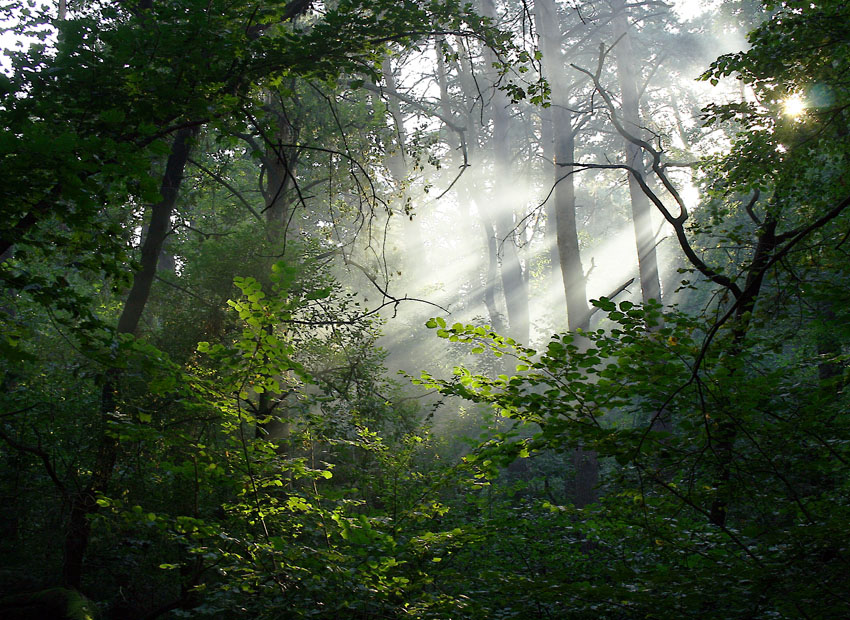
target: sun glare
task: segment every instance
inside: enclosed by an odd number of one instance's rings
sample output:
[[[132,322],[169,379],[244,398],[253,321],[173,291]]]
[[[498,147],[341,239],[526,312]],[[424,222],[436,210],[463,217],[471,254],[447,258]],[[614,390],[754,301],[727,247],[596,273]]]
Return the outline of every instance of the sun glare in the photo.
[[[794,94],[785,99],[782,104],[784,114],[792,118],[796,119],[803,115],[806,109],[806,102],[800,94]]]

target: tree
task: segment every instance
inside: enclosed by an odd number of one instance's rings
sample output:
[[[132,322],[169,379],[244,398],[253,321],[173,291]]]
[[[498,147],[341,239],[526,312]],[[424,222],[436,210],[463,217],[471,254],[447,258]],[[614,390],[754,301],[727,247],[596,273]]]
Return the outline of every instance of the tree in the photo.
[[[546,72],[553,84],[553,100],[550,112],[554,136],[553,168],[554,172],[554,216],[559,262],[567,304],[567,312],[570,331],[587,330],[589,326],[590,312],[587,300],[586,279],[580,255],[576,218],[575,190],[573,170],[569,163],[575,161],[575,141],[578,123],[573,120],[563,74],[566,69],[561,50],[560,20],[554,2],[539,2],[534,5],[537,9],[537,20]]]
[[[621,112],[623,125],[632,135],[641,136],[643,132],[639,113],[638,76],[635,66],[635,53],[630,34],[625,0],[612,3],[613,18],[612,23],[615,42],[617,71],[621,94]],[[653,230],[651,218],[652,207],[640,186],[640,183],[631,172],[628,178],[632,210],[632,221],[634,227],[643,303],[647,303],[652,299],[662,301],[656,253],[656,236]],[[630,140],[625,140],[625,159],[628,167],[643,174],[644,166],[642,150]]]

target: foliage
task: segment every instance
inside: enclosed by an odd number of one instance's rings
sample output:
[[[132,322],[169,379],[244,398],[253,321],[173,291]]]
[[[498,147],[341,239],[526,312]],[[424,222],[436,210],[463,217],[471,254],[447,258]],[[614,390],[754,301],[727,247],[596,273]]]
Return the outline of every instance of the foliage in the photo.
[[[524,346],[486,326],[429,319],[443,347],[431,347],[415,391],[388,378],[378,310],[407,300],[390,294],[390,266],[377,232],[395,211],[410,214],[412,181],[389,162],[387,145],[397,145],[396,165],[419,143],[437,145],[430,154],[415,153],[416,174],[451,153],[462,172],[497,133],[477,77],[500,84],[509,99],[545,104],[548,88],[536,72],[541,56],[524,42],[525,9],[504,29],[457,1],[173,2],[74,3],[61,21],[48,15],[52,7],[7,3],[13,30],[41,41],[11,55],[11,74],[0,77],[0,280],[0,554],[0,591],[46,593],[76,605],[87,616],[254,618],[825,618],[849,616],[846,527],[850,520],[846,370],[850,320],[847,278],[848,9],[842,1],[767,3],[747,51],[720,57],[703,76],[709,82],[735,76],[750,90],[746,99],[706,107],[708,125],[737,131],[729,148],[702,163],[705,203],[677,223],[694,293],[676,307],[598,299],[591,329],[553,335],[537,348]],[[426,120],[437,104],[404,94],[419,123],[407,143],[403,110],[377,99],[385,55],[422,46],[428,33],[440,36],[441,120],[453,132],[451,141]],[[579,503],[580,449],[599,461],[598,500]],[[154,274],[136,325],[120,331],[116,326],[146,268]],[[190,154],[175,188],[166,173],[176,139],[191,128]],[[172,189],[179,195],[164,217],[163,242],[146,254],[155,212]],[[585,39],[584,19],[604,20],[604,5],[576,14],[569,41]],[[523,154],[538,157],[538,115],[530,118]],[[782,112],[784,100],[804,93],[809,107],[796,119]],[[666,153],[646,143],[663,185]],[[593,137],[578,148],[607,153],[608,138]],[[548,255],[522,277],[546,280]],[[409,263],[424,262],[424,245],[404,249]],[[463,216],[435,225],[435,234],[465,222]],[[640,33],[673,30],[648,20]],[[463,179],[456,187],[465,200],[475,186]],[[405,195],[402,209],[390,204],[393,190]],[[286,220],[271,221],[278,197]],[[438,373],[461,360],[449,378]],[[271,173],[283,177],[276,196]]]
[[[606,327],[588,333],[555,335],[541,354],[522,347],[479,326],[434,324],[441,337],[469,344],[474,352],[488,350],[516,361],[516,374],[490,378],[458,367],[452,380],[436,380],[425,373],[419,381],[446,394],[488,404],[512,422],[464,459],[489,475],[518,458],[533,458],[582,445],[607,460],[605,487],[610,491],[598,507],[581,510],[547,502],[553,513],[569,515],[575,564],[581,572],[582,549],[603,566],[566,589],[588,606],[572,609],[575,618],[597,610],[601,617],[668,617],[698,612],[706,617],[827,617],[845,613],[846,574],[839,562],[823,566],[824,557],[845,553],[844,537],[836,524],[846,518],[847,490],[844,480],[846,397],[836,398],[812,377],[817,358],[788,360],[779,341],[757,337],[732,360],[722,344],[703,350],[701,321],[656,307],[641,308],[625,301],[618,306],[603,298],[596,306],[607,312]],[[716,448],[723,418],[732,417],[741,437],[734,449],[736,466],[731,477],[720,485],[716,475],[724,457]],[[709,523],[712,502],[723,493],[730,507],[728,521],[719,528]],[[665,415],[673,418],[671,430],[659,430],[658,420]],[[617,558],[627,558],[628,576],[617,572]],[[549,552],[530,554],[535,561],[549,561]],[[802,577],[810,570],[819,572],[817,583]],[[564,584],[531,589],[535,596]],[[500,521],[487,521],[490,527],[504,526]],[[692,361],[702,355],[699,368]]]

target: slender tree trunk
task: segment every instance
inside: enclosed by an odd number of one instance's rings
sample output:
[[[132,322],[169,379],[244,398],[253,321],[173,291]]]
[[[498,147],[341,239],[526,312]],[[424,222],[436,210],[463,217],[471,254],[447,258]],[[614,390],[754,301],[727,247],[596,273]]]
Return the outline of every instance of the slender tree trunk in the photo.
[[[529,311],[528,284],[521,264],[517,246],[517,238],[509,189],[514,175],[511,165],[511,150],[509,131],[511,121],[508,110],[509,102],[505,93],[496,88],[496,77],[491,72],[493,87],[491,106],[493,125],[491,147],[494,160],[493,176],[494,180],[491,197],[497,242],[497,246],[502,258],[501,264],[502,284],[508,318],[508,334],[518,342],[527,343],[529,339]],[[482,14],[494,20],[496,19],[496,12],[493,0],[483,0]],[[485,51],[485,59],[491,68],[496,61],[495,55],[488,47]]]
[[[626,163],[634,172],[629,172],[628,181],[632,212],[632,219],[637,251],[642,300],[645,305],[652,300],[663,303],[656,250],[656,238],[652,222],[653,207],[634,174],[644,175],[645,165],[643,150],[624,138]],[[622,97],[622,117],[624,129],[634,135],[639,136],[644,134],[639,111],[639,73],[636,67],[634,47],[632,43],[625,0],[613,0],[612,5],[617,71]],[[669,411],[665,410],[654,418],[652,429],[661,432],[671,432],[672,426]]]
[[[276,252],[280,255],[285,247],[289,221],[293,207],[289,190],[296,184],[296,168],[299,154],[296,146],[299,130],[292,122],[281,99],[275,99],[275,93],[268,91],[265,95],[265,108],[275,119],[275,130],[271,144],[267,144],[262,160],[265,183],[263,189],[264,203],[264,212],[266,219],[266,238],[274,247],[279,248]],[[274,400],[268,392],[259,393],[256,405],[258,421],[254,430],[255,437],[279,442],[277,446],[279,453],[285,453],[286,441],[290,434],[290,422],[274,412],[284,403]],[[273,332],[274,327],[269,325],[264,328],[269,335]]]
[[[571,113],[568,107],[568,94],[564,84],[565,66],[560,46],[561,38],[557,9],[552,0],[538,0],[535,4],[537,25],[541,40],[544,73],[552,87],[552,104],[548,110],[551,115],[554,138],[553,167],[554,198],[554,218],[556,230],[557,252],[567,310],[568,327],[571,332],[588,329],[590,313],[586,290],[586,279],[582,265],[577,231],[575,191],[573,167],[567,164],[575,160],[575,132]],[[596,488],[599,478],[599,466],[596,452],[579,446],[572,452],[572,462],[575,473],[573,500],[576,507],[581,508],[597,500]]]
[[[446,126],[446,141],[449,147],[450,169],[461,175],[456,184],[456,191],[462,204],[466,205],[467,218],[471,221],[477,214],[484,228],[484,242],[483,249],[488,258],[486,267],[480,267],[472,284],[470,296],[474,290],[479,298],[470,300],[470,306],[483,306],[490,320],[490,326],[498,333],[504,333],[504,325],[502,317],[497,308],[495,291],[497,272],[497,256],[495,247],[491,247],[485,214],[475,200],[470,189],[470,178],[468,170],[460,168],[469,164],[468,159],[472,157],[478,136],[470,114],[466,119],[465,136]],[[445,39],[439,39],[435,47],[437,78],[440,91],[440,109],[443,117],[454,121],[455,117],[449,92],[447,72],[444,53]],[[465,137],[466,160],[462,159],[462,141]]]
[[[121,370],[113,368],[106,372],[101,393],[99,438],[97,455],[88,484],[70,497],[69,519],[64,544],[63,583],[69,587],[80,588],[84,557],[89,543],[91,530],[90,518],[98,509],[97,503],[98,496],[107,493],[119,452],[119,439],[110,425],[117,417],[117,393]],[[138,327],[141,316],[149,297],[163,245],[170,229],[171,217],[183,178],[183,174],[192,146],[192,140],[198,131],[195,127],[178,130],[175,135],[161,185],[162,200],[153,206],[147,234],[142,245],[140,267],[136,273],[117,325],[117,334],[134,334]]]
[[[628,179],[632,210],[632,217],[637,249],[639,271],[643,303],[647,303],[652,299],[662,303],[662,295],[659,279],[655,235],[652,224],[652,206],[640,187],[634,173],[630,173]],[[612,9],[614,13],[613,22],[618,80],[620,84],[622,99],[622,116],[625,129],[631,133],[640,136],[643,132],[639,114],[638,75],[635,64],[635,53],[630,36],[627,11],[625,0],[613,0]],[[639,174],[643,175],[645,168],[643,151],[636,145],[625,139],[626,164]]]
[[[160,255],[157,264],[157,272],[169,272],[174,273],[176,266],[176,262],[175,257],[170,248],[171,242],[171,237],[167,236],[164,241]],[[148,224],[145,224],[142,229],[142,245],[148,234]]]
[[[391,96],[387,97],[387,108],[393,120],[395,139],[391,145],[391,152],[387,158],[387,165],[394,180],[398,184],[403,183],[407,176],[408,170],[405,156],[406,140],[407,136],[400,104],[397,98]],[[398,87],[389,57],[385,58],[382,63],[382,76],[390,92],[398,92]]]
[[[557,238],[557,198],[550,197],[545,204],[546,224],[544,236],[548,268],[546,274],[544,289],[553,296],[553,304],[550,310],[558,325],[567,315],[566,301],[554,293],[563,287],[563,273],[561,268],[559,248]],[[551,108],[540,108],[541,122],[541,136],[544,178],[548,179],[552,178],[552,169],[557,176],[554,148],[555,134]],[[549,187],[544,184],[544,191],[548,193]],[[557,298],[561,303],[555,302]]]
[[[691,147],[690,142],[686,133],[680,111],[680,102],[679,102],[674,89],[670,89],[670,99],[671,109],[673,113],[676,124],[678,134],[685,149],[689,151]]]
[[[843,341],[827,331],[827,326],[837,322],[833,301],[823,301],[816,305],[819,321],[824,325],[817,325],[815,335],[816,350],[819,359],[818,368],[818,377],[825,393],[833,395],[840,390],[844,369],[842,365],[834,360],[836,356],[841,354]]]
[[[495,206],[493,219],[495,236],[496,252],[501,256],[501,279],[508,319],[508,334],[518,342],[525,343],[529,342],[529,311],[528,284],[520,260],[512,206],[509,199],[508,189],[512,174],[509,157],[510,147],[508,128],[510,122],[506,107],[508,99],[500,96],[494,104],[493,118],[494,122],[493,132],[494,176],[495,180],[492,195],[492,202]]]
[[[266,143],[266,150],[262,159],[266,182],[263,191],[265,201],[264,210],[267,228],[267,238],[274,243],[284,242],[289,221],[291,208],[291,199],[288,192],[295,183],[295,177],[298,158],[298,151],[295,145],[298,135],[298,129],[291,121],[281,101],[276,101],[271,93],[266,93],[266,109],[276,117],[276,126],[271,145]]]
[[[481,192],[467,170],[456,185],[461,202],[469,206],[471,216],[473,204],[478,216],[483,234],[483,246],[487,256],[481,300],[490,319],[490,326],[499,334],[507,334],[507,326],[497,300],[499,287],[498,246],[494,223],[491,215],[475,196]],[[463,163],[470,164],[478,154],[477,148],[479,137],[476,127],[476,115],[472,107],[468,107],[465,120],[465,139],[467,162],[460,162],[455,155],[461,147],[460,137],[450,133],[447,138],[455,165],[458,169]],[[438,48],[437,64],[438,82],[440,86],[442,114],[448,118],[453,117],[448,89],[448,84],[444,57]],[[460,61],[455,64],[463,90],[469,100],[474,100],[477,89],[475,81],[472,77],[471,67],[464,67]]]
[[[777,244],[776,234],[777,222],[768,218],[760,228],[752,263],[748,268],[746,282],[742,292],[736,300],[737,306],[734,317],[735,322],[732,332],[732,344],[728,358],[733,365],[742,352],[755,305],[761,290],[765,274]],[[710,522],[724,528],[727,521],[729,505],[734,494],[731,484],[735,457],[734,449],[738,428],[735,418],[735,403],[728,402],[718,409],[716,422],[712,431],[711,441],[716,464],[715,495],[710,507],[709,516]],[[737,369],[733,366],[730,370],[730,375],[735,373]]]
[[[539,0],[535,4],[543,54],[544,71],[552,86],[552,105],[550,109],[554,134],[554,206],[558,255],[566,301],[569,330],[588,329],[590,312],[586,292],[586,279],[582,265],[577,231],[575,190],[573,166],[567,164],[575,160],[575,134],[571,113],[568,107],[568,96],[563,84],[564,65],[560,45],[561,38],[556,7],[551,0]]]
[[[483,300],[491,320],[491,326],[496,333],[503,334],[508,333],[508,327],[505,322],[503,314],[498,309],[497,292],[499,288],[498,276],[499,272],[498,261],[498,248],[497,235],[494,224],[482,207],[478,204],[478,211],[481,219],[488,259],[486,271],[486,283],[483,296]]]
[[[391,95],[386,98],[387,109],[393,121],[394,129],[394,139],[386,144],[384,149],[388,154],[385,162],[395,185],[401,189],[401,200],[405,210],[410,207],[410,194],[406,188],[409,172],[407,159],[405,153],[407,146],[407,133],[404,126],[404,120],[399,100]],[[429,260],[421,228],[421,219],[413,219],[414,215],[411,211],[408,217],[403,218],[401,226],[405,251],[404,256],[404,271],[406,281],[421,281],[428,270]],[[390,92],[398,92],[398,87],[389,58],[385,58],[382,64],[382,75]]]
[[[190,154],[192,140],[196,133],[196,129],[181,129],[176,133],[166,167],[161,187],[162,200],[152,207],[148,232],[142,245],[139,271],[134,275],[133,284],[125,302],[123,310],[118,322],[117,331],[123,334],[132,334],[136,332],[142,313],[148,300],[164,243],[171,229],[171,217],[183,178],[184,169]]]
[[[587,301],[586,280],[581,261],[575,210],[575,191],[572,173],[574,167],[558,163],[575,161],[575,144],[569,111],[562,106],[554,111],[556,137],[555,144],[555,182],[558,184],[555,191],[557,244],[563,283],[566,297],[569,331],[587,330],[589,326],[590,309]]]
[[[586,450],[581,446],[572,451],[572,459],[574,468],[576,473],[575,482],[575,486],[574,503],[577,508],[582,508],[596,501],[598,498],[597,486],[599,481],[599,465],[596,451],[592,450]]]

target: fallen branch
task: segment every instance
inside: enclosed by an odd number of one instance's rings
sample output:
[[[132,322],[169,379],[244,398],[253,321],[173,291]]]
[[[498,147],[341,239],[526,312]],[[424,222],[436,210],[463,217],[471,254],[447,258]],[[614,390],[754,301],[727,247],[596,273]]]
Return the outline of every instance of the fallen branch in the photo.
[[[607,299],[612,300],[634,282],[635,278],[631,278],[625,282],[615,289],[610,293],[604,297]],[[588,318],[592,317],[600,308],[598,306],[594,306],[591,310]]]

